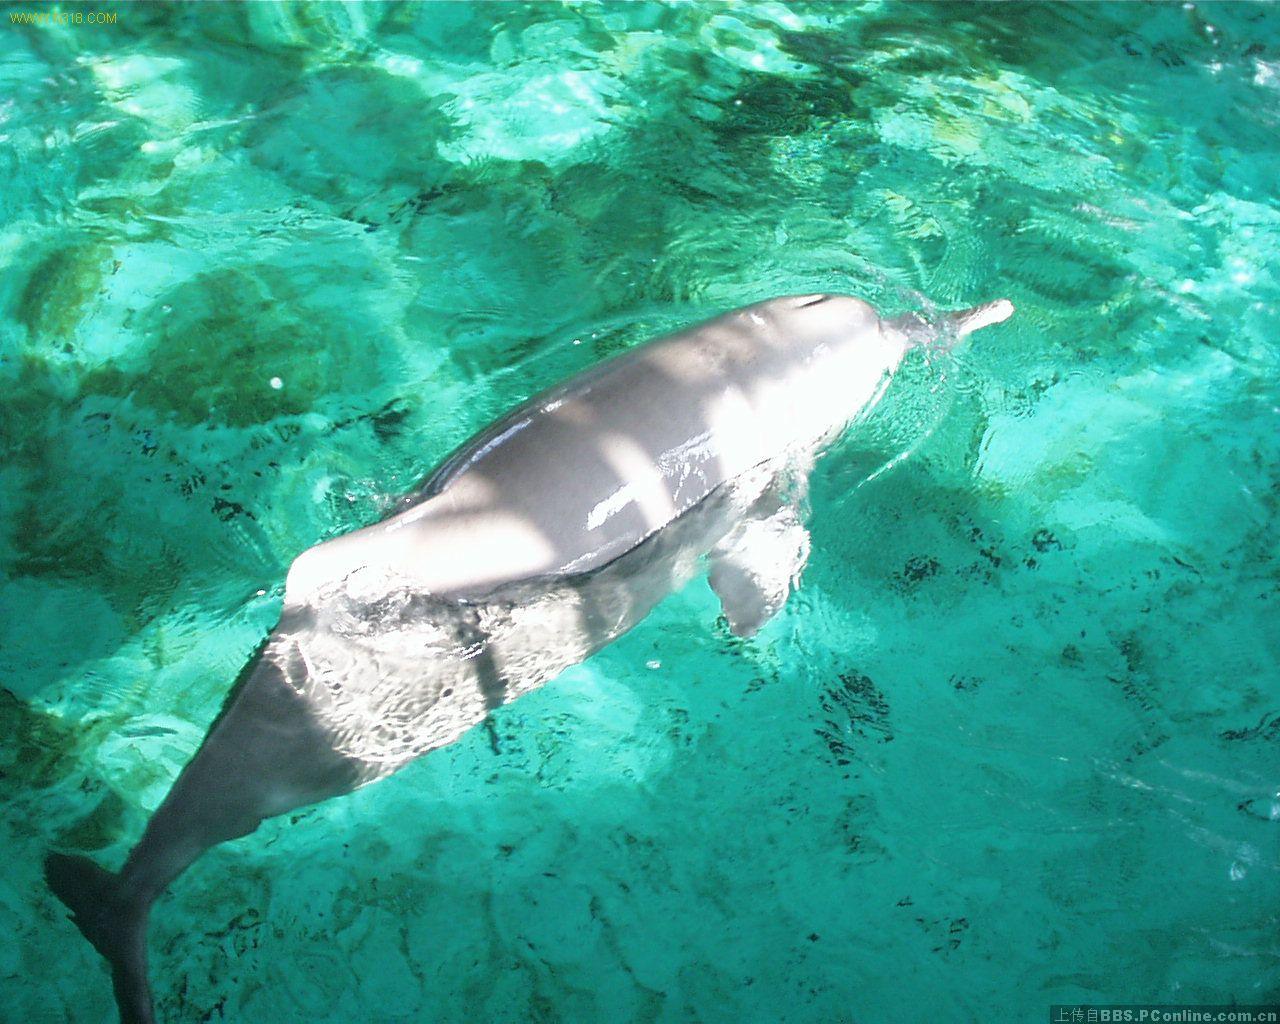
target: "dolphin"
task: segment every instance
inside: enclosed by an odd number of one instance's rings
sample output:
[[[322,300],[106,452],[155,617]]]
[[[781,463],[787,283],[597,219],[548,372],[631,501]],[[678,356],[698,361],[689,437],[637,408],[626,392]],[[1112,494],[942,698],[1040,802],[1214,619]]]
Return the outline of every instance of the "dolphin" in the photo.
[[[549,681],[635,626],[668,593],[705,570],[732,632],[748,637],[779,609],[799,577],[810,547],[803,517],[807,476],[815,455],[877,401],[906,352],[915,345],[947,345],[1014,312],[1007,299],[932,318],[915,313],[883,320],[867,302],[839,294],[786,296],[751,305],[629,350],[531,398],[462,445],[384,520],[304,550],[289,568],[280,621],[251,658],[198,749],[152,817],[118,873],[81,856],[52,852],[45,861],[46,880],[82,933],[107,961],[123,1024],[155,1021],[147,968],[147,928],[153,902],[207,849],[253,832],[264,819],[352,791],[457,738],[503,704]]]

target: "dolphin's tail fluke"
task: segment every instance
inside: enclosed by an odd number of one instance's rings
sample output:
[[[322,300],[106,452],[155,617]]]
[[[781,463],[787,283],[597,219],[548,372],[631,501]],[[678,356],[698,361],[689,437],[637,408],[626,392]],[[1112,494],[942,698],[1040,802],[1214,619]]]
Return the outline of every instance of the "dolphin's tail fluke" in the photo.
[[[122,1024],[155,1024],[147,973],[147,930],[150,904],[133,899],[124,890],[119,876],[102,868],[87,858],[54,853],[45,858],[45,876],[50,889],[72,912],[72,919],[85,937],[110,964],[114,989]]]
[[[1000,299],[966,309],[942,314],[932,318],[917,312],[907,313],[885,322],[888,327],[903,336],[908,347],[923,345],[931,349],[945,351],[974,331],[1005,321],[1014,313],[1016,307],[1007,299]]]

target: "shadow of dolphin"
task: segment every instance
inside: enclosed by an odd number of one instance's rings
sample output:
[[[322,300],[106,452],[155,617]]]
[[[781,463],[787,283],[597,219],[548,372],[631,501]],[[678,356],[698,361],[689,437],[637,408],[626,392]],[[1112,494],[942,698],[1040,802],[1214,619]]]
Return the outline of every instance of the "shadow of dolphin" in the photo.
[[[817,452],[876,401],[908,348],[917,344],[945,345],[1013,313],[1004,300],[930,321],[915,313],[884,322],[867,303],[845,296],[807,295],[765,301],[638,347],[533,397],[462,446],[385,520],[304,551],[290,568],[281,620],[247,665],[201,745],[153,816],[118,874],[81,857],[55,853],[46,858],[46,880],[83,934],[109,963],[121,1019],[129,1024],[154,1021],[147,971],[147,926],[152,903],[210,847],[252,833],[264,819],[352,791],[459,737],[499,706],[541,685],[633,628],[663,597],[706,568],[733,632],[748,636],[781,607],[809,553],[803,513],[808,471]]]

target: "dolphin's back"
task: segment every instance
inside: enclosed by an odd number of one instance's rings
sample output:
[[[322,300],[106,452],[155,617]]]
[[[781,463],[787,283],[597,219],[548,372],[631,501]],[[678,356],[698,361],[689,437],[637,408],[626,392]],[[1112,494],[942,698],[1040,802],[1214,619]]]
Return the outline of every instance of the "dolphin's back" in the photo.
[[[878,318],[866,303],[840,297],[806,296],[773,300],[745,308],[628,351],[530,399],[461,446],[432,475],[406,508],[380,523],[313,548],[301,556],[290,573],[289,591],[300,596],[313,582],[382,561],[410,574],[423,591],[467,597],[519,579],[586,572],[612,561],[692,507],[725,481],[774,456],[812,431],[805,417],[804,390],[792,386],[835,330],[878,328]],[[833,307],[829,316],[814,315],[819,302]]]

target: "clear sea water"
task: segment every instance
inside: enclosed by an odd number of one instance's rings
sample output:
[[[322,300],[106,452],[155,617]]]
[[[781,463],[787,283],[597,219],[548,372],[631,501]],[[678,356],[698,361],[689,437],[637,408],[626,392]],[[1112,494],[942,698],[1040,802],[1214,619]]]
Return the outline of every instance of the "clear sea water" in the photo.
[[[1011,297],[1019,314],[948,357],[904,367],[880,408],[820,462],[813,485],[811,566],[783,614],[749,642],[730,637],[704,580],[694,581],[616,645],[389,780],[267,826],[204,857],[155,910],[151,948],[159,1011],[166,1021],[813,1022],[1047,1020],[1049,1003],[1280,1001],[1280,198],[1280,8],[1262,4],[709,4],[101,5],[117,22],[19,26],[0,11],[0,567],[1,1019],[27,1022],[112,1020],[107,971],[39,880],[47,848],[86,852],[115,868],[206,729],[240,667],[276,619],[288,561],[316,541],[375,520],[462,439],[531,392],[664,330],[777,293],[836,290],[865,296],[889,313]]]

